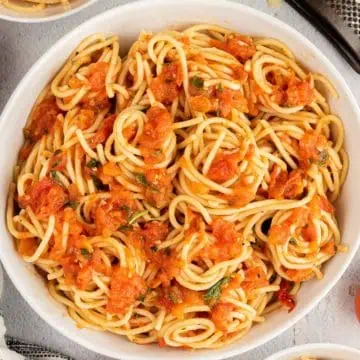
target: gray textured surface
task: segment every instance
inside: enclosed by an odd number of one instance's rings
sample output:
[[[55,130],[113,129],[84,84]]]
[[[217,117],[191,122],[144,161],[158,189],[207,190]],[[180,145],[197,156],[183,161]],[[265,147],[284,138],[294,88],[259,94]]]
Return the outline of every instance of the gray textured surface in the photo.
[[[253,351],[238,357],[239,360],[262,360],[273,353],[295,344],[301,344],[311,342],[335,342],[350,346],[359,348],[360,325],[356,320],[353,312],[354,290],[360,283],[360,255],[359,253],[339,283],[314,311],[296,325],[274,340]],[[79,24],[93,16],[109,8],[128,2],[119,0],[100,0],[99,3],[76,15],[61,21],[39,25],[35,24],[31,25],[10,23],[0,20],[0,110],[2,110],[15,87],[30,67],[56,40]],[[28,341],[43,345],[71,356],[77,360],[83,360],[108,359],[88,351],[65,338],[47,325],[24,301],[7,277],[5,277],[4,293],[0,303],[0,307],[4,315],[8,330],[8,334]],[[360,76],[353,72],[327,40],[285,4],[279,9],[269,9],[265,0],[237,0],[242,3],[272,14],[291,25],[302,33],[324,52],[344,76],[355,94],[356,98],[360,100]]]

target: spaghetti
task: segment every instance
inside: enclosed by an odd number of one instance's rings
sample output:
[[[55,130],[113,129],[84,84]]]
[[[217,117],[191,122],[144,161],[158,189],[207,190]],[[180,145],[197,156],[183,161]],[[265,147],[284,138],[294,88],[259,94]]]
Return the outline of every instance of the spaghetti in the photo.
[[[31,13],[35,13],[43,10],[48,7],[52,6],[61,5],[67,10],[71,8],[70,1],[72,0],[0,0],[0,4],[12,10],[19,12]]]
[[[344,128],[339,118],[331,113],[327,100],[317,88],[318,84],[337,97],[336,91],[323,75],[307,72],[297,63],[294,54],[280,41],[267,38],[251,38],[214,25],[194,25],[181,32],[173,30],[155,34],[143,31],[123,59],[119,55],[119,42],[117,36],[93,35],[83,41],[37,100],[24,131],[25,142],[20,152],[9,194],[7,213],[8,227],[24,260],[34,264],[46,277],[51,295],[66,307],[78,326],[121,334],[137,344],[158,343],[163,346],[197,349],[222,347],[243,337],[254,324],[264,321],[267,313],[280,308],[290,311],[297,305],[295,297],[303,281],[323,277],[321,267],[340,250],[344,251],[332,204],[338,196],[346,176],[348,161],[344,146]]]

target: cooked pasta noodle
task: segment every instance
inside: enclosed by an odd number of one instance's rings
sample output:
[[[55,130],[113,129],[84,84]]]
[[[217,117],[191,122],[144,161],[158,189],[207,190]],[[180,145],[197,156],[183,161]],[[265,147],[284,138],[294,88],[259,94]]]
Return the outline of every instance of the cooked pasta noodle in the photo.
[[[286,45],[276,39],[247,37],[215,25],[201,24],[179,31],[172,30],[156,33],[142,32],[123,59],[119,55],[120,45],[117,36],[95,34],[84,40],[38,98],[24,131],[26,140],[20,152],[9,194],[7,213],[8,227],[24,260],[35,265],[46,276],[51,295],[66,307],[78,326],[121,334],[137,344],[158,343],[163,346],[197,349],[222,347],[243,337],[254,324],[265,321],[266,314],[280,308],[292,311],[296,304],[296,295],[303,281],[323,277],[322,266],[340,250],[344,251],[332,204],[338,197],[347,172],[348,160],[344,147],[344,130],[341,120],[331,112],[324,93],[320,92],[317,85],[335,97],[336,91],[324,76],[309,72],[297,63],[295,56]]]
[[[71,0],[0,0],[0,4],[12,10],[19,12],[30,13],[34,13],[39,12],[50,6],[61,5],[66,9],[70,9],[71,5],[70,4]]]

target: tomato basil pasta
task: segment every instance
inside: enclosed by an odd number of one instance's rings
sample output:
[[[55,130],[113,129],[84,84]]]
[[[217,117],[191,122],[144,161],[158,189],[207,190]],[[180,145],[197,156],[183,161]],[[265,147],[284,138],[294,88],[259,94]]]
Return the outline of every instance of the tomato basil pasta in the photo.
[[[171,30],[158,33],[142,32],[124,57],[120,57],[121,37],[96,33],[83,41],[37,99],[24,130],[25,142],[20,152],[9,194],[7,213],[8,228],[15,239],[17,249],[26,262],[33,263],[46,278],[51,296],[66,306],[71,317],[79,326],[123,335],[135,343],[196,349],[221,347],[240,339],[257,323],[265,321],[266,314],[280,308],[291,312],[296,305],[296,295],[303,281],[323,278],[322,265],[339,251],[344,250],[335,215],[334,200],[338,197],[346,176],[348,161],[344,146],[344,130],[341,120],[331,112],[325,93],[337,97],[336,91],[324,76],[309,72],[298,64],[294,55],[286,45],[275,39],[249,37],[215,25],[201,24],[179,31]]]
[[[48,7],[56,5],[60,5],[64,7],[64,9],[69,9],[70,7],[71,0],[0,0],[0,4],[10,9],[14,10],[18,12],[26,12],[28,13],[39,12],[43,10]]]

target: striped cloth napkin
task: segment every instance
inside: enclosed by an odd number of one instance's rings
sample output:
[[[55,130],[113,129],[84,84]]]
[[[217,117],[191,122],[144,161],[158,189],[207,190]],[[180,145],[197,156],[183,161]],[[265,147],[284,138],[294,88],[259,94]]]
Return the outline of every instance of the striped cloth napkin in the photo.
[[[68,360],[72,360],[68,357],[58,353],[52,352],[40,346],[32,344],[27,343],[13,338],[5,336],[6,328],[3,319],[0,315],[0,359],[3,360]]]

